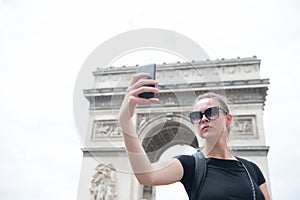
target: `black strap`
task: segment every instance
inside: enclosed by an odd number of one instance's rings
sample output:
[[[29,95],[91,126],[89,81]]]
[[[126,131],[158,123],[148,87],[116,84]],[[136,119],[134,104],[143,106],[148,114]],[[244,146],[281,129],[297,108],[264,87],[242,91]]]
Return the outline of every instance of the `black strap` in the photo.
[[[247,160],[236,156],[237,159],[245,165],[251,176],[254,180],[256,183],[257,185],[258,183],[258,177],[255,169],[252,163]]]
[[[246,172],[250,182],[251,186],[252,193],[253,197],[253,200],[256,200],[256,193],[254,185],[253,175],[251,175],[250,169],[252,172],[253,173],[253,171],[256,172],[255,171],[253,167],[254,166],[250,166],[247,161],[238,157],[236,157],[241,163],[245,169]],[[247,162],[247,167],[246,165]],[[254,175],[255,174],[256,174],[255,172]]]
[[[199,198],[200,192],[202,188],[204,180],[206,175],[206,171],[207,165],[206,160],[202,152],[198,152],[194,154],[193,155],[195,159],[195,172],[192,186],[191,190],[190,199],[193,200],[198,200]]]

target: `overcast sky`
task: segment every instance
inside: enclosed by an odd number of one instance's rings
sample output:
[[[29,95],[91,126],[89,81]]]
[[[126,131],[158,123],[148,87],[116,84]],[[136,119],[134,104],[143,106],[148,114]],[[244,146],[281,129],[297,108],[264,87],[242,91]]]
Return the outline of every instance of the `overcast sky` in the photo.
[[[82,145],[74,124],[72,111],[73,95],[76,78],[83,63],[90,53],[103,42],[116,35],[131,30],[141,28],[159,28],[173,30],[186,36],[198,43],[212,59],[223,58],[249,57],[255,55],[261,60],[261,78],[270,78],[270,83],[264,113],[266,144],[271,147],[268,156],[273,199],[300,199],[299,184],[300,170],[300,133],[297,126],[299,122],[299,99],[300,47],[300,2],[295,0],[268,1],[250,0],[218,0],[202,1],[198,0],[182,1],[169,0],[157,1],[125,0],[121,1],[71,0],[60,1],[56,0],[0,0],[0,89],[1,93],[0,106],[0,200],[31,200],[35,199],[54,200],[76,199],[82,156],[81,149]]]

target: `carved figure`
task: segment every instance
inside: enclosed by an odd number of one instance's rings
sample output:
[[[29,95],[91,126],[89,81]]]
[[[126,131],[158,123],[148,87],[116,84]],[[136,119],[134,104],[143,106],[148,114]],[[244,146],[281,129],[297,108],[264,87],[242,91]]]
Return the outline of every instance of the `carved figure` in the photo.
[[[99,164],[95,169],[96,173],[93,176],[91,183],[90,194],[91,192],[91,200],[115,200],[116,198],[116,183],[115,168],[110,164]]]

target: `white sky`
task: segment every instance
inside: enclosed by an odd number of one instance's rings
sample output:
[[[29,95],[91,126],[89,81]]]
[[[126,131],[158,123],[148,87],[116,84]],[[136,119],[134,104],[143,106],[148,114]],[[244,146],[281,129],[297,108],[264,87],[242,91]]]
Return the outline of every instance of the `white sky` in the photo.
[[[299,88],[300,39],[300,2],[295,0],[267,1],[251,0],[220,0],[202,1],[198,0],[182,1],[171,0],[157,1],[127,0],[123,1],[69,0],[62,1],[54,0],[0,0],[0,89],[1,93],[0,106],[0,200],[50,199],[61,200],[76,198],[82,157],[80,139],[77,134],[72,115],[73,91],[77,75],[84,61],[95,48],[108,39],[123,32],[139,28],[160,28],[172,30],[187,36],[202,46],[211,58],[230,58],[256,56],[261,60],[261,78],[271,78],[264,114],[266,141],[270,147],[269,162],[273,199],[300,199],[298,180],[300,176],[300,147],[299,143],[300,135],[297,125],[299,120]]]

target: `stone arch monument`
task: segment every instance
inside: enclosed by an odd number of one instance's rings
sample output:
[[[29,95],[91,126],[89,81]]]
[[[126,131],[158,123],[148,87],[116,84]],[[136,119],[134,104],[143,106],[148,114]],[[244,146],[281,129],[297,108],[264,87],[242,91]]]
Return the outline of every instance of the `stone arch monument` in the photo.
[[[140,105],[134,117],[137,125],[137,133],[146,152],[151,161],[157,161],[165,150],[175,145],[188,145],[197,149],[202,147],[201,141],[195,133],[195,127],[189,122],[188,115],[191,110],[195,99],[199,94],[209,91],[225,94],[228,99],[234,119],[230,135],[230,148],[238,155],[249,159],[257,163],[261,168],[265,176],[269,180],[267,156],[269,148],[265,143],[265,136],[263,122],[263,109],[265,104],[269,82],[269,79],[261,79],[259,74],[260,60],[255,57],[244,58],[198,61],[192,61],[192,63],[164,63],[157,66],[157,79],[160,83],[159,88],[161,92],[157,96],[160,100],[158,104],[152,105]],[[131,77],[136,71],[136,66],[122,67],[99,68],[94,71],[94,88],[87,88],[82,92],[90,104],[89,110],[90,114],[88,132],[84,141],[86,146],[82,149],[83,157],[78,194],[77,199],[97,199],[106,200],[116,199],[128,200],[155,199],[155,193],[152,187],[143,186],[139,185],[133,174],[128,160],[117,119],[117,114]],[[95,180],[95,176],[103,177],[102,174],[114,172],[114,176],[108,175],[104,180]],[[110,193],[108,196],[97,196],[98,188]],[[106,182],[110,184],[101,184]]]

